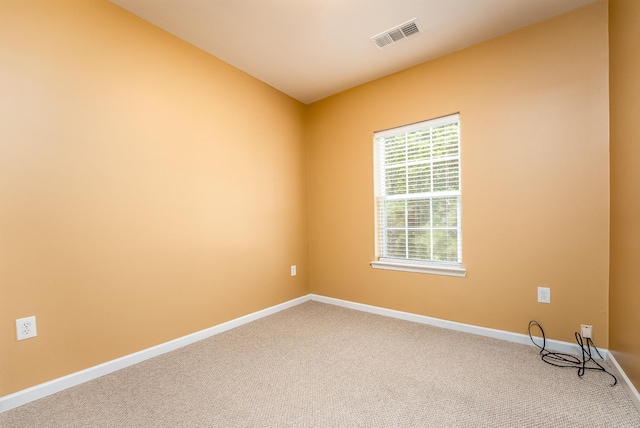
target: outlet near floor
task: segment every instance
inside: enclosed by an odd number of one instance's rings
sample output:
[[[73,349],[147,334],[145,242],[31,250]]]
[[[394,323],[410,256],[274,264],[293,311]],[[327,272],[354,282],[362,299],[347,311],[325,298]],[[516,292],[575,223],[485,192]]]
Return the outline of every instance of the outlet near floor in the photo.
[[[22,340],[38,336],[37,335],[36,322],[36,317],[34,316],[18,319],[16,321],[16,326],[17,340]]]
[[[540,303],[544,303],[549,304],[550,302],[550,288],[546,287],[538,287],[538,302]]]

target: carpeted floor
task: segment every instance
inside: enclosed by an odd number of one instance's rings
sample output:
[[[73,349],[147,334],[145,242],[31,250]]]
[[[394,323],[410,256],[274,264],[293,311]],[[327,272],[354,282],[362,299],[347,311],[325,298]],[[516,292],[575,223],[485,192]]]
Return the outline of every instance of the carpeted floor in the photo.
[[[542,362],[536,348],[384,317],[315,302],[308,302],[164,355],[1,414],[0,428],[30,427],[440,427],[640,427],[640,415],[620,385],[610,388],[611,378],[604,373],[590,372],[580,379],[575,370],[556,368]]]

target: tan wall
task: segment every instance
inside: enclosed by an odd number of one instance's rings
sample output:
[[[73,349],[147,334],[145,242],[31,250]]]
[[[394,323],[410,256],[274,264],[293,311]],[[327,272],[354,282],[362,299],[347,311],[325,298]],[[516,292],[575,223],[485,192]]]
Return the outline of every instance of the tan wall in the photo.
[[[611,125],[611,236],[610,305],[610,347],[614,355],[636,387],[640,390],[640,310],[640,275],[637,270],[640,265],[640,200],[637,196],[640,188],[640,131],[638,117],[640,103],[640,2],[633,0],[611,0],[609,8],[610,16],[610,103]]]
[[[473,324],[523,333],[532,317],[543,323],[549,337],[570,341],[580,322],[594,324],[596,343],[608,347],[608,247],[609,217],[607,5],[600,2],[312,104],[305,106],[103,0],[0,2],[0,362],[0,396],[214,325],[310,292]],[[368,266],[374,255],[372,136],[374,131],[460,111],[462,119],[463,204],[463,263],[469,273],[464,279],[374,270]],[[612,270],[612,312],[611,347],[637,380],[638,349],[613,327],[634,316],[628,302],[635,296],[628,269]],[[16,342],[14,319],[31,315],[38,316],[38,338]],[[552,305],[536,304],[536,286],[552,287]],[[614,220],[612,260],[615,265],[616,227],[633,227]],[[611,197],[635,187],[614,185]],[[289,264],[298,264],[298,277],[289,277]]]
[[[608,68],[607,3],[602,1],[311,104],[306,114],[309,170],[310,285],[313,293],[487,327],[525,333],[530,319],[538,319],[550,338],[571,341],[581,322],[593,325],[596,344],[608,347],[609,132],[608,121]],[[461,113],[463,266],[468,270],[465,278],[375,270],[368,265],[374,256],[374,216],[372,138],[375,131],[457,112]],[[537,286],[551,287],[551,305],[537,303]]]
[[[0,1],[0,396],[125,355],[308,293],[308,268],[305,182],[304,105],[103,0]],[[17,342],[15,335],[15,318],[37,315],[38,338]],[[298,277],[290,278],[289,265],[298,265]]]

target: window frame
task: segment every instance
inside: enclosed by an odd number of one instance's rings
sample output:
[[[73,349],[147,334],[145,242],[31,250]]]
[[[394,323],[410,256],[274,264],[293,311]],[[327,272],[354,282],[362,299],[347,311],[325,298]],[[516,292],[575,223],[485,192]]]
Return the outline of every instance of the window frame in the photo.
[[[466,269],[462,267],[462,245],[461,204],[462,194],[461,171],[461,145],[460,114],[456,113],[445,116],[380,131],[374,133],[373,142],[374,147],[375,227],[375,260],[370,263],[373,268],[380,269],[461,277],[466,277]],[[386,218],[381,218],[380,204],[399,198],[386,194],[385,158],[378,146],[378,139],[446,125],[458,122],[458,148],[457,155],[453,157],[459,162],[457,171],[459,183],[457,191],[426,192],[429,196],[422,196],[423,200],[428,200],[432,201],[440,197],[454,196],[458,198],[456,229],[457,233],[457,262],[420,259],[411,259],[407,257],[382,257],[382,237],[387,229]],[[401,196],[398,200],[417,200],[410,197],[411,193],[407,190],[406,197]],[[431,157],[431,165],[436,161]],[[408,225],[405,225],[406,231],[410,230]],[[431,224],[430,229],[433,233],[434,228]],[[408,157],[405,164],[409,165]]]

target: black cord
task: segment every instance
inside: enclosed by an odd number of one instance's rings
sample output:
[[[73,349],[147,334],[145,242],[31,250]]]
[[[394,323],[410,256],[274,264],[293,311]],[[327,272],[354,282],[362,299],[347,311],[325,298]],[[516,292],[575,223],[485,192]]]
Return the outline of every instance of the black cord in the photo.
[[[592,347],[600,358],[604,360],[591,338],[586,338],[586,343],[578,332],[574,333],[578,345],[582,351],[582,356],[581,360],[578,356],[563,353],[551,352],[546,350],[546,339],[544,331],[541,326],[536,320],[531,320],[528,326],[528,330],[529,336],[534,345],[540,349],[541,359],[545,362],[556,367],[571,368],[577,368],[579,377],[583,376],[587,370],[596,370],[605,372],[612,377],[614,381],[611,386],[617,385],[617,379],[613,374],[608,371],[592,357],[591,349]],[[537,326],[542,335],[542,346],[535,342],[531,333],[532,326]],[[586,365],[591,361],[596,367]]]

